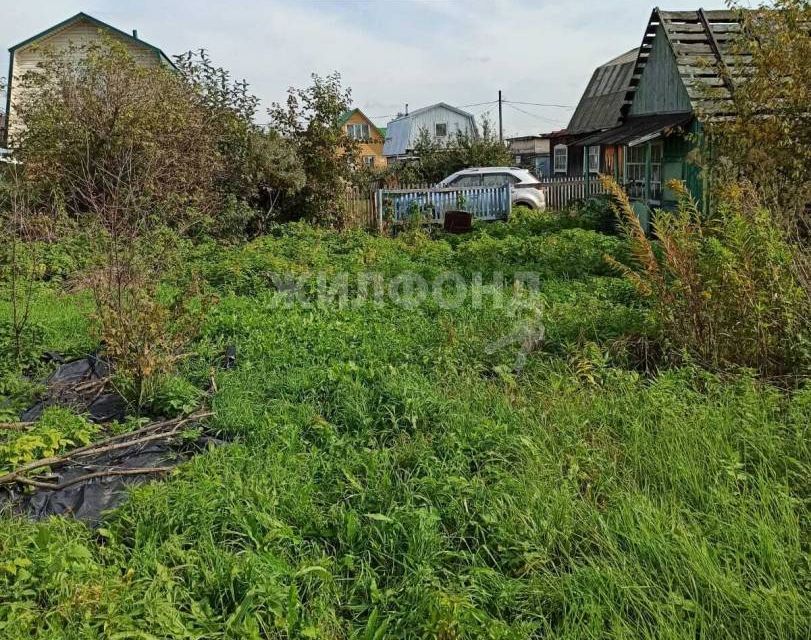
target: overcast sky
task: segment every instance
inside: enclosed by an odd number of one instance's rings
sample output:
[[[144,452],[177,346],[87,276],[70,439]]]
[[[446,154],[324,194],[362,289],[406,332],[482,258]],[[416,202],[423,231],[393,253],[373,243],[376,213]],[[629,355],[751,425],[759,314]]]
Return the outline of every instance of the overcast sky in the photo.
[[[536,104],[504,105],[505,135],[525,135],[564,127],[596,66],[639,45],[652,8],[651,0],[356,0],[28,0],[24,2],[3,1],[0,11],[0,74],[8,67],[7,48],[82,10],[127,32],[137,28],[140,37],[171,55],[191,49],[207,48],[216,63],[231,70],[236,77],[247,79],[265,104],[284,99],[288,86],[306,86],[311,73],[325,74],[337,70],[352,89],[354,104],[381,126],[408,103],[411,110],[441,101],[463,107],[478,116],[488,112],[495,122],[497,105],[480,103],[495,101],[500,88],[506,100]],[[666,9],[696,9],[702,2],[674,0],[661,4]],[[704,8],[721,8],[723,0],[715,0]],[[567,105],[564,109],[537,104]]]

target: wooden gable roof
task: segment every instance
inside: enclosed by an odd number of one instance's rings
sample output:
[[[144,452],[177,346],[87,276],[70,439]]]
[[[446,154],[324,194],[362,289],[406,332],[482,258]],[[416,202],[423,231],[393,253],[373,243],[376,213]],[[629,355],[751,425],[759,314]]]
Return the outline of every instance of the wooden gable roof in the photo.
[[[735,51],[735,41],[742,28],[742,12],[726,10],[664,11],[657,8],[653,10],[643,40],[623,108],[623,114],[627,115],[652,52],[657,37],[665,37],[674,57],[678,72],[694,111],[710,117],[723,117],[733,114],[732,95],[734,91],[734,80],[746,72],[746,67],[751,64],[751,55]]]

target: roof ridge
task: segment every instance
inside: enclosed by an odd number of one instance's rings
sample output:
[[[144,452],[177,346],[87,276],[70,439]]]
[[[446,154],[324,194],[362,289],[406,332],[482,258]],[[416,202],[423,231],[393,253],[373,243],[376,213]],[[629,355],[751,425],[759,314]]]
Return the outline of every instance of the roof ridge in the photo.
[[[62,29],[67,27],[80,20],[86,20],[101,28],[107,29],[116,34],[128,40],[139,44],[152,50],[164,58],[164,60],[174,67],[176,66],[168,56],[158,47],[133,35],[82,11],[74,15],[28,38],[9,48],[9,52],[11,53],[40,39],[48,36]]]

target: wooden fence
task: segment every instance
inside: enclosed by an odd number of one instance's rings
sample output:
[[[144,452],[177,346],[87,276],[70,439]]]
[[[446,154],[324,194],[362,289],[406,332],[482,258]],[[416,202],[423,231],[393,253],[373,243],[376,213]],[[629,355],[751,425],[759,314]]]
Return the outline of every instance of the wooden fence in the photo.
[[[473,198],[466,202],[463,192],[488,191],[498,191],[499,187],[472,187],[464,189],[454,188],[439,189],[431,185],[411,185],[395,189],[385,189],[381,181],[374,181],[368,185],[348,187],[345,194],[350,226],[359,228],[376,229],[380,227],[379,190],[389,195],[384,196],[383,219],[400,221],[409,216],[408,208],[415,206],[430,209],[433,204],[432,221],[441,222],[444,211],[451,209],[469,209],[477,218],[491,220],[504,218],[507,214],[503,214],[504,201],[497,208],[497,214],[491,217],[481,211],[481,205],[492,206],[496,203],[488,201],[487,196],[477,196],[476,200],[480,202],[479,213],[475,212]],[[561,210],[578,200],[605,193],[599,179],[595,176],[586,181],[583,176],[577,177],[562,177],[541,179],[540,184],[545,193],[547,210]],[[392,195],[396,195],[397,204],[393,205]],[[437,194],[428,198],[425,194],[430,193]],[[396,211],[390,207],[395,206]]]
[[[347,188],[345,194],[348,217],[348,226],[355,228],[368,229],[376,229],[378,226],[378,216],[376,206],[376,193],[378,186],[375,182],[365,187],[353,186]]]
[[[566,208],[574,201],[605,193],[606,192],[596,175],[587,180],[581,176],[576,177],[561,177],[544,179],[539,182],[545,193],[547,210],[561,210]]]

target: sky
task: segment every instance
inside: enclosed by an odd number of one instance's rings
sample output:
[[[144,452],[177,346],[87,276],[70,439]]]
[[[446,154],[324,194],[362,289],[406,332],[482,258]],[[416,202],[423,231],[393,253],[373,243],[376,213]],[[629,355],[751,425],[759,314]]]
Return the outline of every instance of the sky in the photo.
[[[83,0],[29,0],[21,2],[4,1],[0,13],[0,75],[6,75],[9,47],[81,11],[128,32],[137,29],[140,37],[171,55],[204,47],[217,65],[229,69],[237,79],[246,79],[265,107],[285,99],[287,88],[308,86],[311,73],[341,72],[344,85],[352,88],[353,103],[382,127],[408,104],[410,110],[443,101],[497,122],[499,89],[508,103],[503,106],[504,136],[537,134],[565,127],[595,67],[639,45],[653,6],[650,0]],[[700,0],[663,2],[662,9],[698,9]],[[723,0],[703,0],[706,9],[723,7]],[[263,123],[264,107],[256,119]]]

